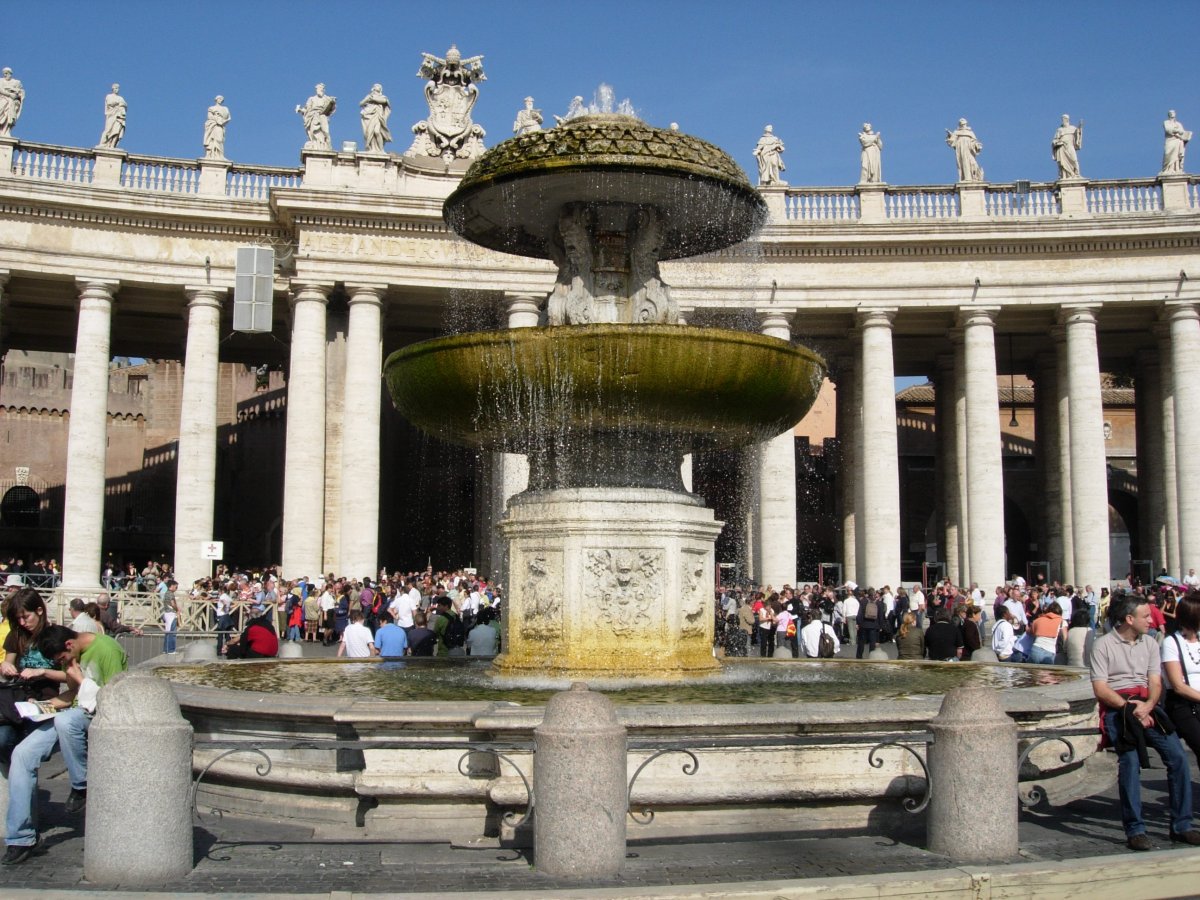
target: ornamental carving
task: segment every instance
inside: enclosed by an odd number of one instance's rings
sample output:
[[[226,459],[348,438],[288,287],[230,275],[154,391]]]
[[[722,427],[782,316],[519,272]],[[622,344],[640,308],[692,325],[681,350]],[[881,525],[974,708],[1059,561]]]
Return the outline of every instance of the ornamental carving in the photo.
[[[526,559],[520,588],[521,629],[524,636],[530,638],[542,638],[555,636],[561,633],[562,604],[561,598],[562,580],[561,553],[533,553]]]
[[[457,159],[474,159],[484,152],[484,128],[472,122],[471,113],[478,98],[477,82],[486,80],[481,55],[464,59],[456,47],[452,45],[445,58],[423,52],[423,61],[417,76],[426,79],[425,95],[429,110],[429,117],[413,126],[414,141],[404,155],[411,157],[439,157],[448,162]]]
[[[704,634],[706,628],[705,612],[710,594],[707,573],[706,554],[685,552],[682,557],[681,597],[682,633],[686,635]]]
[[[585,550],[585,572],[582,591],[586,608],[595,610],[596,620],[616,635],[627,636],[652,624],[651,605],[657,606],[663,595],[663,551],[630,549],[614,550]]]

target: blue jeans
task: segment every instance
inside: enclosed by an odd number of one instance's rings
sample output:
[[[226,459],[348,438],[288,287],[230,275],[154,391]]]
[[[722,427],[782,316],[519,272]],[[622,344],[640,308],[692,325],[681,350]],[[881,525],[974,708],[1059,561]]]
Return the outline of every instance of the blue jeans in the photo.
[[[1172,830],[1178,834],[1192,829],[1192,789],[1188,762],[1177,734],[1166,735],[1156,728],[1145,730],[1147,746],[1155,748],[1166,765]],[[1136,748],[1118,754],[1118,781],[1123,825],[1127,838],[1146,833],[1146,827],[1142,817],[1142,807],[1140,789],[1140,766]],[[1105,730],[1110,742],[1116,744],[1118,711],[1107,710],[1104,715]]]
[[[1028,660],[1031,664],[1044,665],[1053,665],[1056,657],[1055,653],[1047,651],[1034,645],[1031,649]]]
[[[8,781],[9,799],[5,825],[5,841],[7,845],[33,846],[37,839],[35,797],[38,785],[38,771],[41,764],[50,757],[58,743],[58,738],[54,720],[49,720],[39,724],[14,747],[9,767]],[[12,741],[15,737],[15,730],[7,727],[0,730],[10,733],[3,739]]]
[[[61,750],[68,772],[72,789],[81,790],[86,789],[88,780],[88,729],[93,718],[81,707],[74,707],[57,713],[53,721]]]
[[[163,653],[172,653],[176,652],[176,635],[175,633],[178,629],[178,619],[176,615],[172,614],[164,615],[164,630]]]

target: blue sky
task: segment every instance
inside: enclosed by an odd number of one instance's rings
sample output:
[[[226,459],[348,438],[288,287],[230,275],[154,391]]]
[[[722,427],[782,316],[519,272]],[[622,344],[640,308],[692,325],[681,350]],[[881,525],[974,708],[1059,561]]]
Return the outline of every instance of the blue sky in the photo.
[[[0,65],[10,65],[27,90],[26,108],[14,134],[24,140],[91,147],[101,131],[103,97],[117,80],[130,105],[124,148],[133,153],[198,157],[204,110],[220,92],[233,115],[225,152],[237,162],[297,166],[304,134],[294,108],[323,80],[341,105],[331,124],[334,141],[361,140],[356,104],[378,80],[393,105],[391,151],[407,149],[411,124],[427,115],[416,73],[422,50],[442,55],[452,42],[466,55],[483,54],[487,75],[475,113],[491,146],[510,135],[514,113],[530,93],[548,117],[607,81],[652,124],[678,122],[683,130],[717,143],[752,171],[751,149],[767,122],[787,144],[785,177],[793,184],[846,185],[858,179],[857,131],[868,119],[885,138],[883,177],[892,184],[948,183],[955,178],[952,156],[942,139],[961,115],[968,118],[985,146],[981,159],[988,181],[1054,178],[1048,142],[1062,112],[1086,119],[1081,171],[1090,178],[1151,177],[1160,168],[1164,112],[1172,106],[1185,126],[1200,129],[1200,95],[1192,48],[1200,28],[1200,2],[877,2],[728,2],[649,0],[641,2],[333,3],[211,0],[193,5],[165,2],[41,2],[10,5],[0,46]]]

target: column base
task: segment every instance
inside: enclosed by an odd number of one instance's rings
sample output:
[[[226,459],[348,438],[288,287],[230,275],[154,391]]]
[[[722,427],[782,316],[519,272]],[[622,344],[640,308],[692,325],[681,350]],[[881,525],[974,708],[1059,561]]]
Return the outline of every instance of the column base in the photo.
[[[504,617],[504,652],[495,662],[499,674],[569,677],[676,677],[713,671],[719,666],[712,654],[714,619],[714,542],[723,524],[692,494],[651,488],[572,488],[524,493],[513,498],[499,528],[509,543],[510,584]]]

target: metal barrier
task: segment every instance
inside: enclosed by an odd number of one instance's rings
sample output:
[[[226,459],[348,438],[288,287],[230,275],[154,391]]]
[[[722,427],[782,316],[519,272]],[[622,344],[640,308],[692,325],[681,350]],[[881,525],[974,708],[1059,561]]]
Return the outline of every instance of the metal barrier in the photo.
[[[161,629],[153,629],[139,635],[129,632],[114,635],[126,653],[129,667],[133,668],[163,655],[166,635]],[[182,659],[182,654],[190,643],[210,642],[215,646],[218,632],[212,631],[174,631],[176,649],[173,659]],[[231,636],[236,632],[230,632]]]

